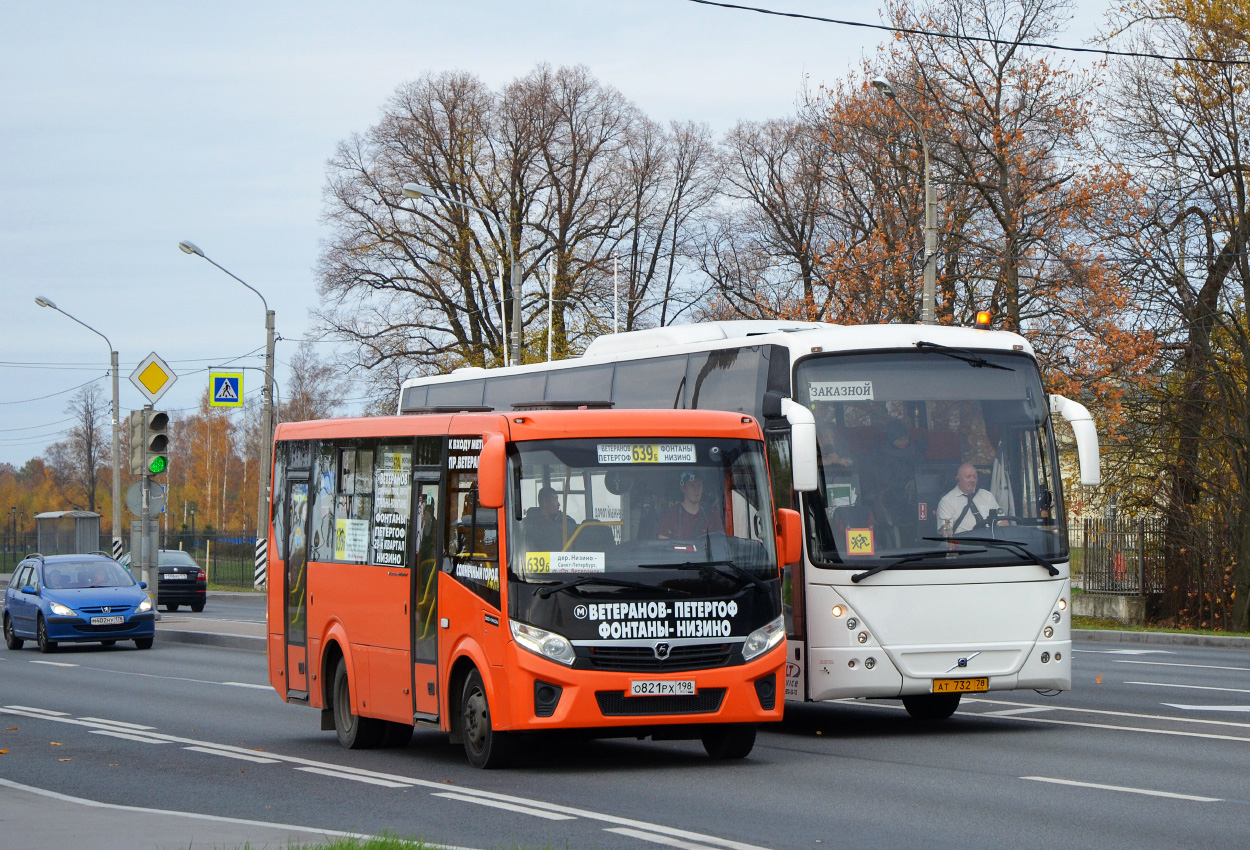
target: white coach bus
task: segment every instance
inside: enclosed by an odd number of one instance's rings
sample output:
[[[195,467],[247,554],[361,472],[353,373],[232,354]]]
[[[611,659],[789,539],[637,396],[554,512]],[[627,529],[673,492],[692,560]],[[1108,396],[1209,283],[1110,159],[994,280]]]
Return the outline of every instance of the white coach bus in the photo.
[[[775,505],[801,511],[804,530],[804,558],[787,568],[783,587],[788,643],[786,699],[900,698],[910,715],[923,719],[948,718],[964,693],[1021,689],[1071,689],[1070,577],[1067,528],[1052,413],[1064,417],[1074,430],[1082,485],[1099,483],[1097,430],[1084,406],[1058,395],[1046,396],[1031,345],[1018,334],[987,329],[924,325],[849,326],[783,321],[736,321],[674,326],[599,337],[576,359],[489,370],[474,368],[404,382],[398,411],[522,409],[539,406],[730,410],[754,416],[765,426]],[[609,521],[619,541],[654,534],[657,514],[684,500],[682,492],[625,495],[617,517],[593,516],[593,488],[554,472],[550,483],[571,520]],[[711,509],[725,495],[708,492],[701,499]]]

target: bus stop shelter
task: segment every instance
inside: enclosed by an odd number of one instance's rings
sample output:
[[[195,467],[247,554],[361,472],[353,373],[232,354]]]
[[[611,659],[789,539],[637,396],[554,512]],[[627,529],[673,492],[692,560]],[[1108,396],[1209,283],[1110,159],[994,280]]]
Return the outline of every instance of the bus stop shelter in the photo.
[[[37,551],[44,555],[92,553],[100,549],[100,513],[78,510],[44,512],[36,515],[37,531]]]

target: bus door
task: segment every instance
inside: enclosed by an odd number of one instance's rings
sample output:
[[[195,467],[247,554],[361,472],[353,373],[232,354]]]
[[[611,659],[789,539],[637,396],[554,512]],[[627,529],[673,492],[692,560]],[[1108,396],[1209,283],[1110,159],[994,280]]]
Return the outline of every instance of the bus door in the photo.
[[[412,565],[411,599],[409,609],[412,613],[411,626],[411,644],[412,648],[414,711],[424,719],[436,719],[438,715],[437,668],[438,607],[437,602],[438,573],[439,493],[439,470],[414,470],[413,484],[411,552],[409,561]]]
[[[286,584],[285,602],[286,614],[286,661],[288,698],[307,699],[307,581],[310,483],[308,477],[289,474],[286,495],[289,524],[285,580]]]

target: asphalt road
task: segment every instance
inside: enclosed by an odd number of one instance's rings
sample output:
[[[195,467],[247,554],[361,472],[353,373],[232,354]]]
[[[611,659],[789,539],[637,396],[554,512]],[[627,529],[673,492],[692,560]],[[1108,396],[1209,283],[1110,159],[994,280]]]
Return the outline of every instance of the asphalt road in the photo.
[[[266,684],[263,654],[170,643],[149,651],[80,647],[45,656],[31,649],[0,653],[0,763],[0,779],[94,801],[360,833],[389,832],[475,848],[513,847],[686,848],[956,847],[1245,848],[1250,814],[1250,655],[1240,650],[1077,644],[1076,690],[1050,699],[1030,692],[967,698],[954,719],[917,725],[893,702],[788,707],[786,723],[762,733],[751,757],[738,763],[711,763],[697,742],[544,740],[530,751],[526,767],[490,772],[474,770],[440,732],[419,731],[406,749],[348,752],[319,729],[316,710],[283,704]],[[55,846],[44,830],[23,825],[21,806],[0,804],[0,832],[18,839],[12,846]],[[169,839],[205,846],[197,821],[174,824]],[[51,817],[73,811],[71,803],[43,802]]]

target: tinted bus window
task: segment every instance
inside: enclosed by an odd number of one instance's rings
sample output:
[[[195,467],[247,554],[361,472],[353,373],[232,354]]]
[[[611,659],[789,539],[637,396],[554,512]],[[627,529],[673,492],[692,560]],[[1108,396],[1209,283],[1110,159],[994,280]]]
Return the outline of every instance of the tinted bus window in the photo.
[[[481,378],[462,381],[429,385],[426,403],[430,407],[459,405],[470,406],[481,406],[485,381]]]
[[[621,362],[616,365],[612,394],[613,407],[618,408],[682,408],[686,406],[686,393],[687,355]]]
[[[401,410],[406,411],[417,409],[427,406],[427,400],[428,386],[423,385],[411,387],[404,389],[401,398]]]
[[[548,375],[545,400],[554,401],[609,401],[611,396],[613,369],[612,364],[600,365],[551,371]]]
[[[543,401],[546,375],[542,373],[496,377],[486,380],[483,404],[491,407],[496,410],[509,411],[514,403]]]
[[[689,396],[688,407],[695,409],[714,409],[743,412],[758,416],[761,402],[766,386],[768,371],[768,361],[762,348],[741,348],[703,353],[690,354],[687,375],[687,384]]]

